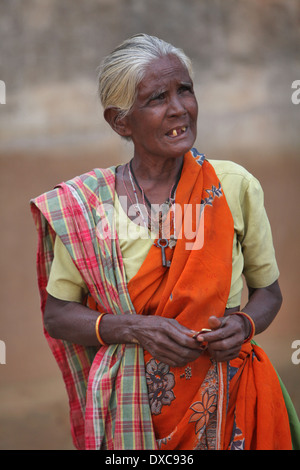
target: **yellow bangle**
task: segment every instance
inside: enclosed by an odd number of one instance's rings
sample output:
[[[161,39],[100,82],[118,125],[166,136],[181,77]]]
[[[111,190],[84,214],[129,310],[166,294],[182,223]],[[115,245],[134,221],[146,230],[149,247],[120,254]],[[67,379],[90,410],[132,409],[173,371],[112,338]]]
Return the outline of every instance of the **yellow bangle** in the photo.
[[[107,346],[105,342],[102,339],[100,335],[99,328],[100,330],[100,323],[104,315],[106,315],[106,313],[101,313],[98,317],[96,321],[95,328],[96,335],[99,343],[103,346]]]
[[[250,322],[251,328],[250,334],[245,338],[244,343],[250,342],[254,336],[255,334],[255,324],[251,316],[246,313],[241,311],[237,311],[230,314],[231,315],[239,315],[244,317],[245,318]]]

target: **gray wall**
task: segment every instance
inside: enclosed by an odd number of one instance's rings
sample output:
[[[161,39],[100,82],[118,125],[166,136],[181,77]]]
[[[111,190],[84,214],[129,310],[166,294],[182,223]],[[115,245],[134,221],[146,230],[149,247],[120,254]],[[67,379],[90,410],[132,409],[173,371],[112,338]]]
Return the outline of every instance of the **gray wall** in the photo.
[[[0,147],[2,151],[54,148],[71,143],[96,147],[112,136],[104,123],[96,94],[96,70],[101,58],[126,37],[139,32],[154,34],[181,47],[192,57],[196,71],[195,80],[200,112],[197,146],[203,151],[223,158],[235,153],[242,155],[254,151],[266,156],[278,152],[297,153],[300,139],[299,126],[299,107],[291,103],[291,83],[300,77],[300,30],[299,26],[300,0],[185,0],[1,0],[0,31],[0,79],[6,82],[6,105],[0,105]]]

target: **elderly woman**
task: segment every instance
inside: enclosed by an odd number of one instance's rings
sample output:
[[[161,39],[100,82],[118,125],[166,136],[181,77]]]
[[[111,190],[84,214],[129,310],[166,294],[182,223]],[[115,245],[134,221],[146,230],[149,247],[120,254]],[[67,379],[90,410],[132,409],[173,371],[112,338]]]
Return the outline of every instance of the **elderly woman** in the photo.
[[[32,201],[32,210],[39,233],[38,270],[45,334],[62,372],[69,396],[73,439],[78,449],[290,449],[292,444],[288,413],[279,379],[264,352],[251,338],[270,326],[281,305],[281,296],[270,228],[263,204],[263,193],[258,181],[239,165],[225,161],[209,161],[193,147],[197,130],[197,101],[194,94],[190,61],[183,52],[159,39],[142,34],[130,38],[113,51],[101,64],[99,79],[99,92],[106,120],[115,132],[133,143],[133,156],[129,163],[106,169],[96,169],[62,184]],[[241,311],[242,274],[246,280],[249,290],[249,300]]]

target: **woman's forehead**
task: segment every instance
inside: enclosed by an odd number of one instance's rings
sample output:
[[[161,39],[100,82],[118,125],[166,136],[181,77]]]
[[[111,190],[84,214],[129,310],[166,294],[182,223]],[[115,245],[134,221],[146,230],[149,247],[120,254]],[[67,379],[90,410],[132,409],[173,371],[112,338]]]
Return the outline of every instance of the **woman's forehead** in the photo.
[[[179,58],[174,55],[169,55],[159,58],[155,59],[150,63],[146,69],[145,75],[141,81],[138,86],[138,94],[140,95],[159,87],[164,86],[172,80],[180,82],[191,82],[191,78],[187,69],[180,60]]]

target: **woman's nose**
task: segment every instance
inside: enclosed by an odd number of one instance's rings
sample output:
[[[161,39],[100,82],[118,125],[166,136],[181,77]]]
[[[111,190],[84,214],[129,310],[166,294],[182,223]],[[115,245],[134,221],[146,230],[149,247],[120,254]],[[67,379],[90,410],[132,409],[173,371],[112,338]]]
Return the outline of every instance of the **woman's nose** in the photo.
[[[186,113],[186,109],[183,102],[182,101],[178,95],[175,95],[170,98],[168,109],[168,113],[170,116],[177,115],[183,115]]]

